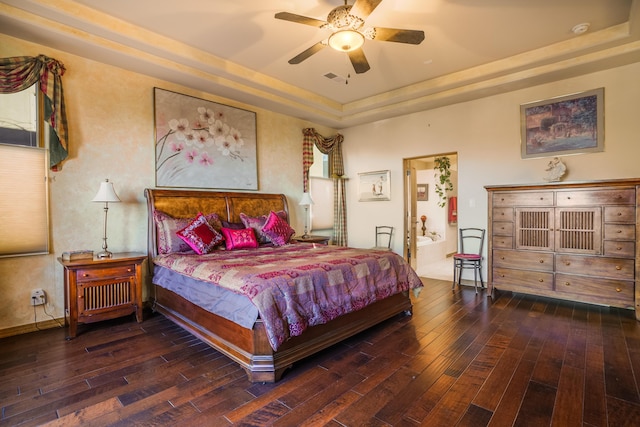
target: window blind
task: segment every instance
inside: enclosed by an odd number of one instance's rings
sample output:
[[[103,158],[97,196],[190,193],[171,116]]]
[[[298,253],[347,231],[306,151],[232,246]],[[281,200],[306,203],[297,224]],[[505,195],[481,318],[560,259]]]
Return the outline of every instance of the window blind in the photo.
[[[23,255],[45,254],[49,251],[47,174],[47,149],[0,144],[0,257]]]

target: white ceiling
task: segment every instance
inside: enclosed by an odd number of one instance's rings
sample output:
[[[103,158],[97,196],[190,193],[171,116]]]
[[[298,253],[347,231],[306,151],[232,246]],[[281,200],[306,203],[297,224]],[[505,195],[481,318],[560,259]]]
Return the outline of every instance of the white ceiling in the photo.
[[[324,20],[331,9],[345,3],[339,0],[0,0],[0,32],[85,57],[142,73],[245,103],[291,115],[336,128],[341,128],[573,76],[640,60],[639,0],[383,0],[366,20],[366,25],[423,30],[427,38],[419,46],[367,40],[363,48],[371,67],[370,71],[357,75],[345,54],[326,48],[298,65],[287,64],[289,59],[329,35],[328,30],[276,19],[275,13],[284,11]],[[571,27],[584,22],[591,23],[589,31],[581,35],[572,34]],[[348,80],[348,84],[323,77],[330,72]]]

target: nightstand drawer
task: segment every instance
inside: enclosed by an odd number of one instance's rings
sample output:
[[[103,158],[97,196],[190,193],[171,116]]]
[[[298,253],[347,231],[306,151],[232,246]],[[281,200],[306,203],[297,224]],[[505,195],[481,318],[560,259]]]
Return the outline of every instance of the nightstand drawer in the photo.
[[[124,277],[135,275],[135,268],[134,264],[129,266],[112,267],[96,268],[91,268],[81,269],[77,270],[77,281],[98,280],[107,278]]]

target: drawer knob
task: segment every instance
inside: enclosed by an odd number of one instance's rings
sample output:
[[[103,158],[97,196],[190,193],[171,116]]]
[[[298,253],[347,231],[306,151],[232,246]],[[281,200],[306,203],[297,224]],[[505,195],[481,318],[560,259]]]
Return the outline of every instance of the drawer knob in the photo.
[[[617,265],[616,264],[616,268],[615,266],[616,270],[620,270],[623,268],[621,266]]]
[[[571,264],[570,261],[566,261],[565,264],[565,265],[569,266]]]
[[[82,276],[86,278],[87,277],[89,277],[89,274],[87,273],[83,273],[83,275]]]
[[[617,230],[617,233],[622,233],[622,230]]]
[[[499,274],[501,275],[499,276],[504,278],[506,276],[503,274]]]
[[[132,272],[132,270],[133,269],[129,268],[128,267],[127,272]]]
[[[539,282],[542,282],[540,283],[544,282],[544,279],[539,279]]]
[[[622,247],[618,247],[616,248],[618,251],[622,250]]]
[[[618,216],[622,216],[622,212],[618,212]]]
[[[539,263],[544,263],[544,261],[545,260],[541,259],[540,258]]]
[[[570,282],[564,282],[565,287],[566,286],[570,286]]]
[[[502,259],[500,260],[505,260],[505,257],[503,256],[499,257]]]
[[[616,288],[616,292],[619,292],[617,293],[621,292],[621,288],[617,287],[619,288]]]

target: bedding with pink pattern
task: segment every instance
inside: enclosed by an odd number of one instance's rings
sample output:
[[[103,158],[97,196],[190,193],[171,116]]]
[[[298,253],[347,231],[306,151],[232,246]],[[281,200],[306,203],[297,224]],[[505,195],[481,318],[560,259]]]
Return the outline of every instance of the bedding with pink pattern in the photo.
[[[312,326],[326,323],[340,316],[360,309],[377,301],[399,293],[422,287],[422,283],[417,275],[404,259],[394,252],[299,243],[280,246],[260,246],[260,248],[229,251],[217,251],[204,255],[176,253],[162,254],[154,258],[154,263],[186,276],[218,286],[249,298],[257,308],[266,330],[271,346],[275,350],[290,337],[301,335],[304,330]]]

